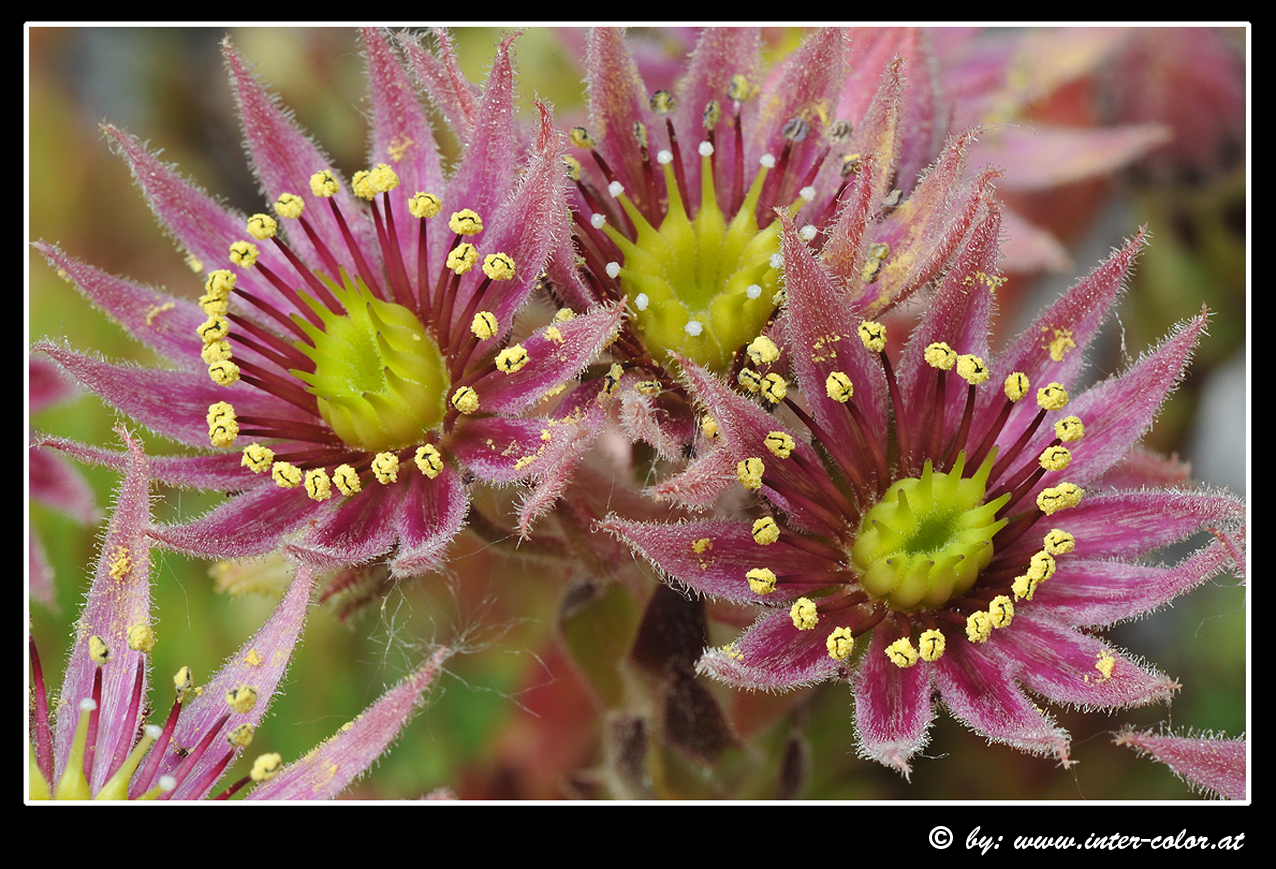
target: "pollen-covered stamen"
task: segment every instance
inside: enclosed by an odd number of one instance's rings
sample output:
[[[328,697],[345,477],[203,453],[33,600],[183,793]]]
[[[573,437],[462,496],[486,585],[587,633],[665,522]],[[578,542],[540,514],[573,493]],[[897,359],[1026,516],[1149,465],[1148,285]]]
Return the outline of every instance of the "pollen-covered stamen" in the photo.
[[[967,398],[957,432],[947,450],[943,462],[944,469],[950,467],[958,450],[965,449],[972,419],[976,397],[976,387],[986,382],[991,375],[982,359],[972,354],[963,354],[957,357],[955,368],[959,376],[968,383]]]
[[[311,176],[311,188],[314,195],[327,198],[331,209],[349,253],[353,259],[357,273],[363,280],[370,292],[376,297],[384,300],[383,292],[363,253],[362,249],[349,227],[337,203],[335,195],[339,190],[339,186],[333,173],[329,170],[324,170]]]
[[[1067,390],[1060,384],[1052,383],[1037,390],[1037,402],[1040,409],[1037,414],[1021,435],[1009,449],[1002,452],[1001,457],[994,469],[993,478],[1001,478],[1009,466],[1017,459],[1036,433],[1048,412],[1060,410],[1066,405],[1068,398]],[[1010,395],[1010,385],[1007,383],[1007,395]]]

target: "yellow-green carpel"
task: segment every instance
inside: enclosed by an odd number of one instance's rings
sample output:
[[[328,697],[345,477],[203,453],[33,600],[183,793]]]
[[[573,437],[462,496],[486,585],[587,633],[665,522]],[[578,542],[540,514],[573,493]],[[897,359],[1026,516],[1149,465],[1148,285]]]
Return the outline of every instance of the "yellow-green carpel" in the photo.
[[[997,511],[1010,499],[1007,494],[985,504],[986,486],[994,456],[990,455],[972,477],[962,477],[966,455],[962,452],[950,473],[935,472],[928,459],[920,476],[899,480],[888,489],[880,501],[865,513],[850,555],[864,589],[873,597],[902,612],[939,608],[968,591],[995,556],[992,538],[1007,522],[996,518]]]
[[[699,146],[702,161],[701,205],[694,219],[689,217],[675,180],[669,151],[659,153],[668,192],[668,211],[658,230],[650,225],[616,182],[609,189],[634,224],[636,237],[633,241],[612,226],[601,227],[625,254],[623,264],[609,264],[608,272],[621,281],[635,326],[655,361],[668,365],[676,353],[716,372],[726,371],[738,350],[758,334],[775,308],[779,280],[779,222],[759,230],[755,213],[768,168],[766,158],[738,212],[728,223],[717,202],[710,159],[713,147],[706,141]]]
[[[345,310],[344,315],[333,312],[303,293],[299,294],[324,323],[322,329],[298,316],[293,317],[311,341],[296,344],[315,364],[315,372],[292,371],[318,400],[319,413],[345,443],[369,452],[397,449],[418,443],[444,420],[450,381],[441,350],[412,311],[404,307],[375,298],[361,281],[352,281],[343,271],[341,286],[321,276]]]

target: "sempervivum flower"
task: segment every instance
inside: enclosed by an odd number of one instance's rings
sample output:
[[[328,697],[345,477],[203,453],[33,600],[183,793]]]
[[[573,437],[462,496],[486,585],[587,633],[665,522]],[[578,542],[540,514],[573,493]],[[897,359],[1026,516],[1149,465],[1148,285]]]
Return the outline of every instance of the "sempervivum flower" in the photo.
[[[621,419],[631,436],[648,440],[664,455],[676,458],[694,439],[695,429],[677,373],[682,358],[776,400],[783,386],[758,374],[757,366],[774,361],[775,344],[765,335],[784,292],[777,209],[790,216],[823,255],[838,283],[857,295],[872,294],[875,311],[889,309],[941,274],[973,224],[993,173],[963,178],[964,155],[972,133],[945,140],[946,125],[924,35],[916,31],[882,31],[854,38],[841,28],[814,32],[773,71],[762,67],[758,29],[708,27],[700,36],[680,82],[648,92],[618,30],[593,30],[588,44],[589,121],[571,130],[572,151],[568,157],[578,194],[576,255],[557,255],[549,271],[551,289],[575,309],[623,299],[630,315],[610,352],[614,363],[599,382],[608,395],[621,391]],[[947,209],[927,207],[942,200]]]
[[[762,615],[733,644],[705,652],[698,669],[735,686],[776,691],[831,678],[852,683],[861,753],[906,773],[927,738],[935,696],[959,719],[987,738],[1069,763],[1069,737],[1028,696],[1100,709],[1163,701],[1177,685],[1091,632],[1157,608],[1243,557],[1238,542],[1244,506],[1228,494],[1157,486],[1174,464],[1143,453],[1136,445],[1181,374],[1207,319],[1203,311],[1127,371],[1073,396],[1086,347],[1110,308],[1144,239],[1141,234],[1065,295],[994,359],[986,341],[994,293],[997,223],[994,211],[951,268],[909,340],[902,344],[879,322],[864,318],[865,299],[845,296],[786,217],[782,231],[787,301],[777,334],[789,355],[802,400],[786,394],[782,409],[769,413],[700,367],[687,363],[687,382],[720,431],[717,444],[680,476],[660,484],[659,493],[701,505],[736,480],[759,499],[750,517],[655,524],[611,520],[603,525],[642,552],[672,579],[704,594],[762,607]],[[1218,532],[1192,556],[1167,568],[1144,564],[1145,555],[1208,530]]]
[[[559,459],[576,441],[573,420],[519,417],[556,391],[590,361],[615,329],[620,310],[598,308],[546,324],[515,341],[513,321],[535,287],[547,255],[567,238],[565,187],[552,120],[542,104],[535,139],[528,147],[515,120],[509,38],[500,46],[481,94],[448,65],[405,40],[409,57],[441,105],[463,104],[454,119],[467,150],[446,179],[430,126],[405,70],[380,33],[364,31],[372,103],[370,167],[346,181],[253,76],[228,42],[224,50],[252,163],[274,211],[243,217],[219,206],[162,164],[131,135],[106,127],[162,221],[206,276],[199,305],[104,275],[44,243],[37,247],[96,302],[176,365],[175,371],[114,366],[45,341],[40,347],[103,399],[164,435],[224,453],[157,464],[158,476],[168,482],[234,492],[225,504],[193,523],[158,530],[160,541],[206,558],[265,554],[289,538],[291,550],[317,565],[357,564],[391,554],[394,575],[415,575],[436,566],[465,519],[469,503],[466,485],[475,478],[498,484],[536,478],[560,487]]]
[[[30,799],[200,799],[206,797],[251,740],[281,682],[303,627],[313,585],[310,569],[301,567],[275,612],[206,685],[195,687],[189,667],[182,667],[172,681],[177,694],[163,725],[147,723],[150,655],[156,641],[150,594],[148,462],[139,445],[123,430],[129,462],[81,617],[56,705],[51,710],[34,640],[29,641],[33,695],[30,723]],[[450,650],[440,649],[425,665],[367,709],[360,718],[308,756],[285,766],[277,753],[262,754],[248,774],[220,794],[226,798],[251,782],[267,782],[249,793],[249,798],[325,798],[337,795],[372,764],[411,717],[417,701],[436,676]]]

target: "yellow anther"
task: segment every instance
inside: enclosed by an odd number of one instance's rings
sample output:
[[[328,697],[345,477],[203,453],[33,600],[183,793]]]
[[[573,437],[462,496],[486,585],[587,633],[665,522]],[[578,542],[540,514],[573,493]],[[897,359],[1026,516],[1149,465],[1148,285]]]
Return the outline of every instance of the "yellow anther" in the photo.
[[[1014,372],[1005,378],[1004,389],[1006,397],[1012,402],[1017,402],[1026,395],[1030,387],[1030,382],[1026,375],[1021,372]]]
[[[958,375],[972,385],[981,385],[989,379],[990,373],[982,359],[971,354],[963,354],[957,358],[956,368]]]
[[[304,477],[302,470],[294,465],[284,461],[275,461],[271,467],[272,480],[281,488],[294,488],[302,484]]]
[[[777,404],[783,401],[788,387],[783,377],[776,373],[769,373],[762,380],[759,390],[763,398],[772,404]]]
[[[185,697],[193,689],[193,674],[189,666],[182,666],[175,674],[173,678],[173,685],[178,702],[184,702]]]
[[[795,446],[795,441],[793,437],[787,433],[782,431],[770,431],[765,438],[765,444],[770,452],[779,458],[788,458]]]
[[[217,402],[210,406],[207,418],[210,441],[213,447],[224,448],[231,446],[238,435],[239,429],[233,408],[228,402]]]
[[[890,250],[889,244],[882,242],[876,242],[869,245],[867,249],[867,256],[871,259],[875,259],[879,261],[883,261],[889,256]]]
[[[1031,600],[1036,587],[1038,583],[1030,577],[1026,575],[1019,575],[1014,581],[1011,587],[1016,599],[1022,599]]]
[[[808,598],[802,597],[793,604],[790,610],[790,616],[795,627],[799,630],[810,630],[815,628],[818,621],[818,614],[816,604]]]
[[[906,669],[915,665],[920,658],[918,651],[914,648],[909,637],[901,637],[889,645],[885,650],[885,654],[891,662],[902,669]]]
[[[259,756],[254,762],[250,774],[251,780],[255,782],[267,781],[274,777],[283,767],[281,755],[277,753],[269,753]]]
[[[1074,442],[1081,439],[1084,435],[1084,425],[1078,416],[1069,416],[1055,422],[1054,427],[1055,433],[1058,438],[1065,443]]]
[[[875,283],[878,278],[883,267],[883,261],[870,257],[865,263],[860,273],[860,279],[862,283],[869,284]]]
[[[1036,583],[1044,582],[1054,575],[1056,568],[1056,562],[1052,555],[1045,551],[1039,551],[1031,557],[1026,575]]]
[[[278,224],[273,218],[263,213],[258,213],[249,218],[246,225],[246,230],[255,240],[265,240],[275,236],[278,229]]]
[[[229,333],[229,320],[223,316],[211,316],[196,329],[197,333],[205,345],[226,339]]]
[[[635,139],[638,145],[642,149],[648,148],[648,136],[646,126],[639,121],[635,121],[632,128]]]
[[[780,538],[780,530],[778,525],[772,517],[763,517],[754,521],[752,528],[752,536],[756,543],[763,545],[769,545],[774,543]]]
[[[462,243],[450,251],[446,260],[446,266],[458,275],[464,274],[471,270],[476,261],[478,256],[476,248],[468,243]]]
[[[361,483],[357,474],[350,464],[341,464],[335,468],[332,477],[333,482],[343,495],[352,495],[361,491]]]
[[[269,470],[274,459],[274,453],[270,448],[257,444],[251,444],[244,448],[240,466],[250,469],[255,475]]]
[[[304,200],[299,195],[291,193],[283,193],[276,202],[274,207],[277,214],[281,217],[287,219],[295,219],[300,217],[304,210],[305,204]]]
[[[752,95],[752,90],[747,78],[743,75],[738,73],[732,75],[727,90],[728,98],[735,102],[743,102],[748,100]]]
[[[1066,554],[1072,552],[1075,546],[1075,539],[1073,535],[1060,529],[1053,529],[1043,538],[1043,545],[1046,553],[1053,555]]]
[[[451,398],[451,402],[457,411],[464,414],[471,414],[475,412],[479,409],[479,398],[477,393],[472,387],[466,386],[462,386],[455,391]]]
[[[153,650],[156,642],[156,637],[153,629],[148,625],[138,623],[130,626],[127,631],[126,638],[129,648],[134,651],[149,653]]]
[[[374,193],[385,193],[397,188],[400,182],[398,176],[388,164],[380,163],[369,172],[368,179],[368,184]]]
[[[946,637],[939,629],[928,629],[919,635],[919,654],[922,660],[932,662],[939,659],[943,654],[946,648]]]
[[[482,232],[484,227],[481,217],[474,211],[470,209],[463,209],[452,214],[448,224],[450,230],[459,235],[471,236]]]
[[[852,175],[857,175],[863,167],[864,156],[860,153],[856,152],[845,155],[840,170],[841,177],[848,178]]]
[[[513,259],[504,253],[495,253],[486,255],[482,268],[485,275],[492,280],[505,280],[513,278],[515,273],[515,264]]]
[[[569,129],[569,137],[573,145],[580,148],[592,149],[596,146],[596,142],[588,131],[584,127],[576,126]]]
[[[663,390],[663,386],[659,380],[644,380],[636,383],[634,387],[637,392],[643,395],[652,396],[660,394]]]
[[[96,635],[89,636],[88,645],[89,657],[94,664],[100,667],[109,662],[111,655],[109,647],[101,637]]]
[[[653,112],[659,115],[664,115],[672,113],[676,107],[676,100],[672,94],[666,90],[661,89],[654,92],[650,100],[650,106]]]
[[[232,356],[230,345],[226,340],[220,340],[204,345],[201,351],[201,356],[204,362],[210,365],[216,361],[230,360]]]
[[[312,500],[323,501],[332,497],[332,487],[331,480],[324,468],[317,468],[305,472],[304,483],[307,494]]]
[[[1012,599],[1005,595],[997,595],[989,603],[989,616],[992,628],[998,629],[1006,627],[1010,624],[1014,616],[1014,607]]]
[[[839,119],[828,125],[825,130],[825,137],[832,144],[843,144],[850,141],[854,131],[853,125],[851,121],[843,119]]]
[[[765,470],[765,466],[761,458],[753,457],[737,462],[737,477],[746,489],[756,490],[760,488]]]
[[[255,706],[258,696],[256,689],[247,685],[241,685],[227,691],[225,697],[225,703],[238,713],[247,713]]]
[[[858,333],[865,347],[874,352],[882,352],[886,345],[886,331],[883,325],[875,321],[866,320],[861,322],[858,328]]]
[[[377,191],[374,188],[371,179],[371,172],[368,170],[357,170],[351,178],[351,189],[358,196],[365,199],[371,199],[375,197]]]
[[[507,374],[516,372],[523,368],[528,362],[530,357],[524,347],[518,343],[501,351],[497,356],[495,362],[497,368]]]
[[[209,365],[208,372],[211,379],[216,384],[225,386],[237,382],[240,378],[240,370],[238,365],[229,360],[218,360]]]
[[[829,374],[826,380],[826,392],[829,397],[841,403],[846,403],[853,396],[853,386],[849,377],[841,371],[836,371]]]
[[[745,573],[750,588],[755,594],[764,595],[772,592],[776,589],[777,578],[774,572],[768,568],[754,568]]]
[[[471,324],[471,330],[473,334],[481,340],[487,340],[494,336],[497,332],[498,326],[498,322],[494,314],[488,311],[481,311],[476,313]]]
[[[234,407],[227,402],[219,401],[210,405],[206,415],[206,420],[210,425],[215,422],[226,419],[234,419],[235,416]]]
[[[427,219],[436,216],[441,211],[442,203],[440,198],[434,194],[423,192],[419,192],[409,199],[408,208],[411,215],[419,219]]]
[[[836,660],[844,661],[849,659],[853,653],[855,642],[851,628],[843,626],[835,628],[826,639],[826,648],[830,657]]]
[[[236,747],[245,747],[251,743],[254,735],[254,729],[252,725],[246,722],[237,726],[227,733],[226,739],[229,744]]]
[[[109,576],[114,580],[120,581],[126,578],[132,570],[132,561],[129,550],[126,546],[121,545],[116,548],[110,557],[108,565]]]
[[[399,460],[396,454],[388,452],[383,452],[376,455],[371,465],[371,470],[378,481],[384,485],[397,481],[397,475],[399,467]]]
[[[330,197],[339,192],[339,185],[333,173],[329,170],[323,170],[312,175],[310,179],[310,185],[313,195],[321,197]]]
[[[738,383],[745,389],[751,393],[757,393],[761,387],[762,379],[760,374],[752,369],[746,367],[741,369],[738,375]]]
[[[776,361],[780,355],[779,347],[768,337],[760,335],[746,347],[747,353],[754,364],[763,365]]]
[[[1048,516],[1061,509],[1076,506],[1081,500],[1085,491],[1072,483],[1063,483],[1055,487],[1048,487],[1038,494],[1036,502],[1039,509]]]
[[[229,297],[211,295],[206,293],[198,299],[198,303],[201,309],[208,317],[212,318],[225,317],[229,310]]]
[[[1064,447],[1060,446],[1050,446],[1045,449],[1039,458],[1039,462],[1042,468],[1048,471],[1057,471],[1066,468],[1070,462],[1071,456],[1070,452]]]
[[[623,374],[623,367],[618,363],[613,363],[604,377],[604,386],[603,390],[606,395],[613,395],[618,388]]]
[[[229,298],[237,283],[237,275],[229,270],[219,269],[210,272],[205,283],[205,292],[210,297],[224,300]]]
[[[579,181],[582,171],[582,166],[579,160],[570,155],[563,154],[561,158],[566,170],[566,173],[570,181]]]
[[[982,643],[986,641],[992,632],[992,620],[990,614],[985,611],[977,611],[968,616],[966,624],[966,634],[969,641],[973,643]]]
[[[414,458],[417,467],[430,479],[436,478],[442,471],[444,467],[444,460],[439,450],[432,444],[425,444],[417,449]]]
[[[719,436],[720,432],[719,426],[715,418],[707,414],[700,418],[699,426],[702,436],[708,439],[715,439]]]
[[[924,352],[924,360],[932,367],[943,370],[951,370],[957,362],[957,355],[946,342],[936,342],[929,345]]]
[[[706,131],[714,129],[720,121],[722,113],[721,106],[717,100],[709,100],[706,104],[702,112],[702,126]]]
[[[257,247],[248,241],[241,240],[232,244],[229,249],[229,257],[232,263],[246,268],[251,267],[255,264],[259,252]]]
[[[1041,408],[1052,411],[1061,409],[1068,402],[1068,394],[1065,388],[1059,383],[1053,383],[1039,389],[1037,393],[1037,402]]]
[[[575,318],[575,312],[568,308],[560,308],[555,313],[553,317],[553,323],[562,324],[570,321]]]

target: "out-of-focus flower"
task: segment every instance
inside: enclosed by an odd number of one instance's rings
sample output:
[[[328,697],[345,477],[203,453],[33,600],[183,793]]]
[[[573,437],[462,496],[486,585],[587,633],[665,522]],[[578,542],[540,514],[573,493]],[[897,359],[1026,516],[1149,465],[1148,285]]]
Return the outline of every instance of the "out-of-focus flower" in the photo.
[[[151,608],[150,546],[145,532],[150,520],[148,464],[140,446],[122,430],[130,463],[118,495],[59,693],[50,704],[34,640],[30,641],[32,689],[30,720],[30,799],[200,799],[208,796],[231,764],[249,743],[278,688],[301,634],[314,582],[309,568],[302,565],[275,612],[206,685],[196,686],[189,668],[183,666],[172,682],[177,695],[164,725],[147,724],[150,655],[157,638]],[[259,756],[250,774],[222,793],[226,798],[250,782],[263,782],[247,796],[254,799],[314,799],[334,797],[368,769],[410,718],[421,696],[437,675],[450,650],[440,648],[425,665],[377,701],[357,719],[309,755],[286,766],[277,753]]]
[[[988,333],[995,288],[997,221],[994,211],[960,253],[907,343],[895,353],[883,324],[866,317],[874,299],[846,294],[786,216],[781,232],[787,300],[777,330],[798,388],[767,409],[745,398],[702,367],[686,362],[689,390],[716,424],[718,441],[685,472],[655,487],[656,494],[707,507],[736,482],[758,497],[751,517],[656,524],[615,519],[602,525],[646,555],[670,579],[710,596],[756,605],[764,612],[734,643],[704,652],[699,670],[736,686],[777,691],[832,678],[852,683],[861,754],[904,772],[926,741],[937,696],[956,718],[990,740],[1069,763],[1069,737],[1027,695],[1093,708],[1121,708],[1164,701],[1178,685],[1091,631],[1150,612],[1227,568],[1241,570],[1244,505],[1230,494],[1166,484],[1186,475],[1180,463],[1152,456],[1137,445],[1178,380],[1207,321],[1203,310],[1127,371],[1073,396],[1087,346],[1112,306],[1144,240],[1141,233],[1054,304],[995,358],[989,356]],[[1208,531],[1216,532],[1196,553],[1169,567],[1148,566],[1147,555]]]
[[[1220,738],[1212,736],[1182,737],[1171,735],[1126,730],[1116,736],[1114,744],[1130,747],[1165,764],[1192,787],[1225,800],[1246,800],[1246,775],[1247,741],[1244,737],[1233,739]]]
[[[369,168],[346,181],[256,79],[227,41],[224,50],[253,167],[274,211],[246,217],[223,208],[172,171],[132,137],[109,125],[104,131],[127,161],[157,215],[205,278],[199,305],[104,274],[43,242],[37,248],[90,298],[174,365],[162,371],[110,364],[46,340],[37,346],[89,389],[151,429],[185,443],[222,450],[220,454],[156,461],[156,478],[169,483],[233,492],[225,504],[190,524],[163,527],[156,535],[167,546],[204,557],[235,558],[265,554],[286,542],[290,551],[318,567],[357,564],[388,557],[394,576],[418,575],[439,565],[470,509],[467,485],[476,479],[496,484],[539,479],[551,497],[565,482],[562,462],[579,440],[575,419],[521,416],[555,393],[593,358],[617,327],[620,309],[600,306],[516,334],[515,316],[524,308],[549,254],[568,239],[566,191],[552,118],[543,104],[530,146],[515,121],[511,37],[499,45],[487,83],[481,90],[463,80],[449,51],[435,59],[410,39],[401,44],[411,67],[467,145],[449,178],[408,72],[382,34],[365,30],[372,127]],[[56,445],[89,460],[122,462],[100,450],[58,441]]]

